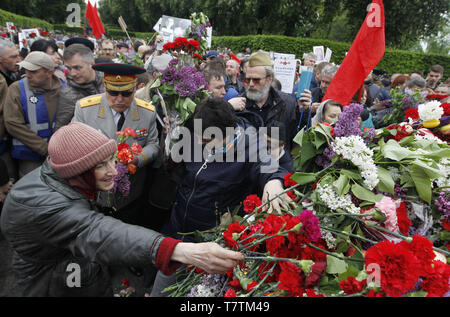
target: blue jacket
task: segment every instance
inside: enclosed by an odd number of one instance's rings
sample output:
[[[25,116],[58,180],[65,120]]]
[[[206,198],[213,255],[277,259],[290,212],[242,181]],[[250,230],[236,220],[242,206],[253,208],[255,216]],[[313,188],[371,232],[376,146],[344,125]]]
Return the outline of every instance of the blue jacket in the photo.
[[[177,198],[173,208],[169,223],[162,232],[176,238],[181,238],[177,233],[184,233],[208,230],[220,224],[220,216],[227,211],[233,212],[252,191],[256,182],[262,187],[270,180],[277,179],[283,180],[283,176],[288,172],[273,161],[267,151],[266,143],[255,139],[256,134],[242,133],[236,140],[235,145],[226,155],[234,155],[234,161],[225,163],[225,155],[223,162],[213,161],[209,164],[202,158],[202,162],[194,163],[185,162],[186,175],[177,193]],[[238,124],[241,131],[252,127],[251,121],[262,124],[262,119],[257,115],[248,112],[240,115]],[[263,169],[272,166],[269,173]],[[255,162],[251,162],[250,158],[258,157]],[[182,240],[190,240],[189,236]]]

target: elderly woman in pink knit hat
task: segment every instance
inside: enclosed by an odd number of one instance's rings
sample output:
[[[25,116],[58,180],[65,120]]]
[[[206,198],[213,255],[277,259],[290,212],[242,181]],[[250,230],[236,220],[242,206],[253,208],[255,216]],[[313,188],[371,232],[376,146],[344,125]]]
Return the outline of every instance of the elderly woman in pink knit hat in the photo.
[[[24,177],[15,185],[6,200],[1,217],[1,230],[15,252],[13,268],[17,276],[17,282],[24,296],[112,296],[112,290],[108,266],[144,266],[152,264],[167,274],[171,274],[182,264],[192,264],[211,273],[225,272],[235,266],[243,258],[243,254],[224,249],[214,243],[184,243],[144,228],[127,224],[99,212],[96,208],[94,201],[97,191],[108,191],[113,187],[116,174],[114,156],[117,146],[114,140],[110,140],[94,129],[81,123],[72,123],[57,131],[51,138],[48,148],[49,157],[42,166]]]

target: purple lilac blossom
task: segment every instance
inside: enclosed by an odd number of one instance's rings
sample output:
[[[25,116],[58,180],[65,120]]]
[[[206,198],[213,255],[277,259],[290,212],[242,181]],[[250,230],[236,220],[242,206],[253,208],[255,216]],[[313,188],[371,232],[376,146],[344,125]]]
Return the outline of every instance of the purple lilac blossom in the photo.
[[[324,168],[326,168],[331,165],[331,161],[332,159],[336,154],[333,149],[332,146],[328,146],[324,151],[323,154],[316,157],[315,162],[318,165]]]
[[[119,162],[116,165],[116,169],[118,174],[114,177],[114,186],[112,190],[109,192],[113,193],[117,193],[117,189],[123,196],[128,196],[130,191],[130,183],[129,178],[128,171],[127,167]]]
[[[435,203],[438,208],[438,210],[444,214],[445,221],[450,221],[450,203],[449,199],[450,195],[450,191],[445,191],[447,192],[441,192],[438,199],[435,202]]]
[[[334,127],[335,135],[337,137],[349,136],[356,135],[362,136],[363,134],[360,128],[358,119],[361,113],[364,109],[362,105],[354,103],[344,108],[344,109]]]

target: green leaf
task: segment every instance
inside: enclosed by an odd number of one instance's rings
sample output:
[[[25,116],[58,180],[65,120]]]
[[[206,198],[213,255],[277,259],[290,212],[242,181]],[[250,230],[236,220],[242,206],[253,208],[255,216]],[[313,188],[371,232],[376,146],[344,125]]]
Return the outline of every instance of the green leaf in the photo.
[[[300,145],[300,147],[302,146],[304,135],[304,131],[305,133],[304,127],[302,130],[298,132],[293,141],[299,145]]]
[[[394,140],[389,140],[381,149],[382,153],[384,157],[395,161],[401,161],[406,158],[414,158],[416,157],[415,153],[407,149],[400,146],[399,143]]]
[[[408,294],[407,297],[425,297],[427,296],[427,292],[425,291],[416,291],[418,292],[413,292]]]
[[[432,168],[434,167],[428,165],[422,161],[418,160],[416,160],[410,165],[415,166],[419,169],[421,169],[427,174],[430,179],[434,179],[438,178],[442,176],[442,172],[437,168],[437,164],[436,166],[435,164],[436,168]]]
[[[315,145],[316,149],[319,149],[322,145],[326,143],[327,141],[322,135],[318,134],[314,134],[314,139],[313,144]]]
[[[361,180],[362,180],[361,174],[358,172],[350,170],[343,169],[342,168],[341,173],[345,175],[351,179],[356,180],[354,181]]]
[[[339,178],[335,183],[334,181],[334,186],[336,187],[338,195],[341,196],[348,193],[348,191],[350,188],[349,181],[350,181],[348,176],[344,174],[341,174]]]
[[[376,188],[380,191],[389,193],[393,194],[395,193],[394,191],[395,183],[392,177],[387,170],[381,167],[377,166],[377,172],[379,180],[379,183]]]
[[[302,185],[314,182],[315,180],[316,182],[316,174],[312,173],[307,173],[295,172],[290,178],[299,184]]]
[[[380,201],[383,197],[383,195],[376,195],[372,192],[365,188],[355,183],[352,187],[352,191],[355,196],[359,199],[364,201],[368,201],[374,203],[376,203]]]
[[[157,78],[153,84],[151,85],[150,89],[160,88],[159,87],[161,86],[161,82],[160,78]]]
[[[348,268],[348,264],[345,261],[335,257],[331,255],[327,255],[327,263],[326,272],[329,274],[340,274],[346,272]],[[343,254],[337,254],[335,255],[342,256],[343,256]]]
[[[300,167],[302,167],[308,161],[316,156],[316,150],[312,143],[304,140],[303,143],[302,150],[300,156]]]
[[[415,185],[415,187],[421,199],[427,202],[427,203],[431,203],[432,190],[431,189],[431,180],[423,169],[416,165],[412,165],[409,170],[409,173]]]

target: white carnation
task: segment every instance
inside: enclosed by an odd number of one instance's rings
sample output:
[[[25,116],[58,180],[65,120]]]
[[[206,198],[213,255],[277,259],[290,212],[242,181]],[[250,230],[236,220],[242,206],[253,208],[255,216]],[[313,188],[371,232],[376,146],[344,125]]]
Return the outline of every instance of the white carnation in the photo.
[[[438,120],[441,118],[444,113],[444,111],[442,107],[440,107],[441,103],[438,101],[434,100],[424,104],[419,105],[418,110],[419,116],[422,121],[427,121]]]

